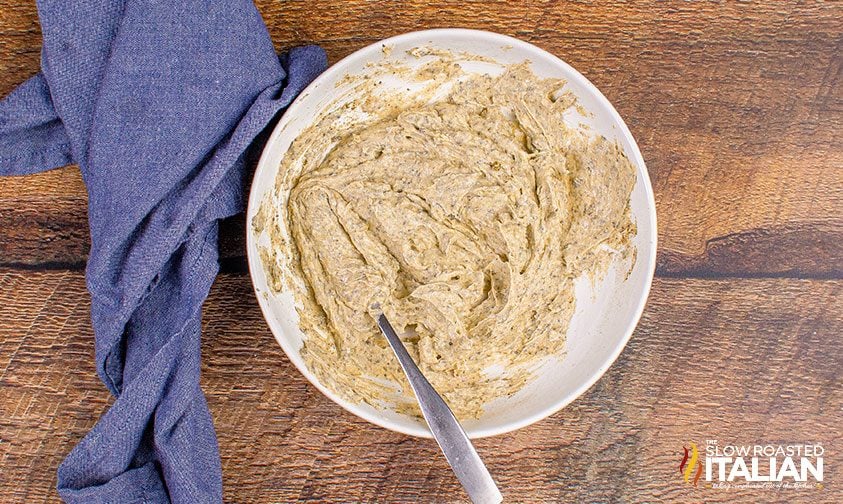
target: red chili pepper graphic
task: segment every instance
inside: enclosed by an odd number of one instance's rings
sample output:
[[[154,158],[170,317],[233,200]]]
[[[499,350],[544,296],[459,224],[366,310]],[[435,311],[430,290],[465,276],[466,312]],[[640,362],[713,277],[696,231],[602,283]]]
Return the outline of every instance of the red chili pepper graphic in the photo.
[[[685,465],[689,457],[689,449],[683,446],[684,451],[684,455],[683,459],[680,464],[679,469],[681,474],[683,473]]]

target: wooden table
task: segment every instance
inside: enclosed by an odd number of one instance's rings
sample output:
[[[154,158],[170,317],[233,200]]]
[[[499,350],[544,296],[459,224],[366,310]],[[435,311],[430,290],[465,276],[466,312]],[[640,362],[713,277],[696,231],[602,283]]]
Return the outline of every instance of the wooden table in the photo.
[[[581,71],[604,92],[626,120],[647,160],[656,195],[660,234],[657,276],[644,316],[623,355],[596,385],[568,408],[533,426],[476,444],[511,502],[570,501],[843,501],[843,129],[843,4],[830,2],[758,3],[461,2],[267,1],[258,2],[277,48],[315,41],[326,49],[332,62],[378,39],[420,28],[459,26],[487,29],[519,37],[555,53]],[[311,387],[286,358],[263,322],[245,269],[242,217],[223,224],[223,269],[204,308],[203,382],[220,440],[226,502],[341,501],[459,501],[465,498],[434,443],[379,429],[343,411]],[[0,178],[0,503],[56,501],[56,467],[110,404],[109,394],[95,376],[92,333],[83,270],[89,245],[84,187],[76,167],[20,178]],[[687,485],[678,474],[684,445],[708,439],[729,443],[821,442],[825,448],[825,484],[801,490],[724,490]],[[40,35],[34,3],[0,0],[0,94],[4,95],[39,69]]]

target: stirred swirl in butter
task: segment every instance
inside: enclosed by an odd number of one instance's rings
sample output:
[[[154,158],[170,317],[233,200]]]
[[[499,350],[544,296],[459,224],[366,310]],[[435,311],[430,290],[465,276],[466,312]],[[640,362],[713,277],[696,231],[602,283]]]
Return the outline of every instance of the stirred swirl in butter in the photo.
[[[395,358],[368,310],[378,302],[428,379],[461,420],[479,416],[485,403],[521,390],[543,357],[561,356],[575,305],[574,281],[583,275],[599,278],[614,259],[633,257],[630,239],[636,231],[628,204],[636,172],[617,144],[568,123],[563,116],[578,105],[561,80],[536,77],[526,63],[509,66],[497,76],[465,72],[452,55],[423,53],[430,61],[413,70],[393,64],[380,75],[376,69],[354,85],[361,98],[321,116],[298,136],[282,161],[273,196],[265,200],[254,226],[269,233],[271,245],[260,250],[274,290],[293,290],[305,339],[301,353],[308,367],[324,385],[346,399],[416,413],[412,393]],[[423,86],[415,91],[379,91],[378,76],[399,72]]]

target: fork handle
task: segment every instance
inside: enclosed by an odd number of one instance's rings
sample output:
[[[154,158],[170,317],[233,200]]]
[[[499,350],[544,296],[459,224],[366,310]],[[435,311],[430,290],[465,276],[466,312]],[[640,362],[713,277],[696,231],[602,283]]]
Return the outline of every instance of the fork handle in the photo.
[[[387,339],[408,379],[419,404],[424,417],[433,435],[458,479],[474,504],[496,504],[502,502],[502,495],[489,472],[453,413],[441,397],[430,384],[414,362],[384,314],[380,313],[376,321]]]

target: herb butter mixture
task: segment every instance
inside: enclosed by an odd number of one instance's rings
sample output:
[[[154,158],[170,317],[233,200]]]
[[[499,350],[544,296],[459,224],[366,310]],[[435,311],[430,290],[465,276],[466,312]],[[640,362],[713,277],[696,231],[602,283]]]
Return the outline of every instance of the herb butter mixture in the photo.
[[[274,194],[266,200],[254,222],[256,230],[268,232],[271,244],[260,251],[274,290],[293,290],[305,336],[302,357],[321,383],[348,400],[415,413],[414,398],[394,355],[375,324],[370,307],[378,302],[425,375],[461,420],[479,416],[485,403],[521,390],[544,358],[563,354],[567,328],[575,307],[574,280],[581,276],[599,277],[616,258],[633,258],[630,240],[635,233],[628,202],[635,180],[634,168],[616,144],[565,122],[563,115],[578,108],[575,98],[563,89],[564,81],[535,77],[527,63],[510,66],[496,76],[464,72],[453,55],[419,51],[414,56],[431,60],[415,70],[395,64],[372,70],[358,82],[346,81],[361,97],[323,115],[296,139],[281,165]],[[422,88],[401,93],[380,88],[379,76],[401,73]]]

